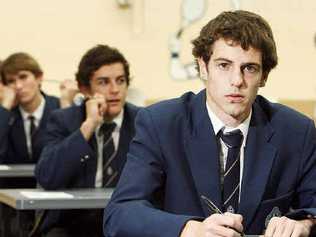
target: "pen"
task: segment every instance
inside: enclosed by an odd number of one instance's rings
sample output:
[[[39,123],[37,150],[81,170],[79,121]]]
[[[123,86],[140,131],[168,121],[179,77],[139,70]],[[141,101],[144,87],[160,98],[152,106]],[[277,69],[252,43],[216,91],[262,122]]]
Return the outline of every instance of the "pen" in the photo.
[[[201,197],[204,202],[210,210],[214,212],[219,214],[223,214],[223,212],[209,199],[203,195],[201,195]],[[237,232],[243,237],[248,236],[243,234],[245,233],[241,232],[240,232],[234,229]]]
[[[223,214],[222,212],[213,202],[203,195],[201,195],[201,197],[207,206],[212,211],[219,214]]]

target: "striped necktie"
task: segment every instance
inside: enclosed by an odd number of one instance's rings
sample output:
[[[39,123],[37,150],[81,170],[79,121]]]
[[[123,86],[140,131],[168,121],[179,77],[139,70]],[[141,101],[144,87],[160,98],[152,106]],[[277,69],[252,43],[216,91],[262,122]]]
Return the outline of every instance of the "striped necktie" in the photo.
[[[103,135],[103,148],[102,152],[103,158],[103,187],[109,187],[113,186],[114,182],[114,181],[118,175],[118,171],[114,170],[113,163],[114,160],[116,156],[116,152],[113,139],[112,134],[116,126],[117,125],[114,122],[110,123],[105,123],[100,127],[100,131]]]
[[[222,140],[228,148],[228,153],[227,158],[224,175],[222,202],[222,207],[224,212],[229,211],[227,212],[237,213],[238,209],[239,200],[240,178],[240,148],[243,140],[243,136],[240,130],[238,129],[225,134],[221,131],[219,135]]]

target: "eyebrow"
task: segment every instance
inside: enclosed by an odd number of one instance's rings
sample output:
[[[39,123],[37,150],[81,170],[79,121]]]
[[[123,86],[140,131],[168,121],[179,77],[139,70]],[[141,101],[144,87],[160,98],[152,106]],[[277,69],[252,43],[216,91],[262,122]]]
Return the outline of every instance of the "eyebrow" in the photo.
[[[218,61],[224,61],[232,63],[234,62],[230,60],[225,58],[217,58],[213,60],[217,62]]]
[[[261,68],[261,64],[260,64],[256,62],[245,62],[247,63],[242,63],[241,65],[242,67],[252,65],[256,66],[260,68]],[[233,61],[226,58],[217,58],[213,60],[216,62],[220,61],[224,61],[229,63],[233,63]]]
[[[244,63],[240,66],[242,67],[249,66],[255,66],[259,68],[259,69],[263,66],[259,64],[254,62],[250,62],[248,63]]]
[[[109,79],[109,77],[97,77],[96,80],[104,80]]]
[[[110,79],[110,77],[106,77],[102,76],[104,77],[99,77],[95,78],[98,80],[106,80]],[[123,78],[127,77],[123,74],[122,75],[118,75],[118,76],[114,78],[116,79]]]
[[[25,72],[20,72],[22,73],[18,73],[17,76],[19,77],[23,76],[27,76],[28,74]]]

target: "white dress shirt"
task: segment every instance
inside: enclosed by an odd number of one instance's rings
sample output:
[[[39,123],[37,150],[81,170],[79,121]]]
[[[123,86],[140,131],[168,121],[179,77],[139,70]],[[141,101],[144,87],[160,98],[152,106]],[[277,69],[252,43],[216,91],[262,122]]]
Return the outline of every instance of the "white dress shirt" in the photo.
[[[29,113],[26,111],[20,106],[19,107],[20,112],[22,116],[25,134],[26,136],[27,147],[29,155],[32,156],[32,152],[31,135],[30,131],[31,127],[31,123],[29,117],[29,116],[33,116],[34,118],[34,123],[37,128],[38,128],[44,112],[45,104],[45,100],[43,96],[41,96],[41,103],[33,113]]]
[[[240,178],[239,185],[240,183],[239,194],[239,199],[240,201],[240,197],[243,172],[244,160],[244,150],[246,145],[249,126],[252,113],[252,109],[248,117],[240,124],[237,127],[233,128],[225,125],[215,114],[208,105],[206,102],[207,111],[213,127],[215,135],[217,136],[220,130],[224,130],[223,131],[224,134],[229,132],[233,130],[239,129],[242,132],[243,136],[243,141],[240,149]],[[224,172],[227,160],[228,151],[228,147],[226,145],[222,140],[223,139],[219,139],[220,141],[220,155],[221,175],[220,174],[221,181],[222,186],[223,184]]]

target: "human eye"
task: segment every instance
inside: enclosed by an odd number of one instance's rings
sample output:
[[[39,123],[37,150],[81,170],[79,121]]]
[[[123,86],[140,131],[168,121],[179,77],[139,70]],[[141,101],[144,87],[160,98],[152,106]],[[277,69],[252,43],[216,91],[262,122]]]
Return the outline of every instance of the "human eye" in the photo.
[[[217,67],[222,70],[228,70],[230,66],[230,64],[226,62],[221,62],[217,64]]]
[[[99,78],[97,81],[97,85],[102,86],[104,86],[108,84],[108,79],[104,78]]]
[[[122,85],[126,83],[126,79],[123,75],[122,77],[120,77],[116,79],[116,83],[119,85]]]
[[[28,75],[24,73],[23,73],[18,76],[19,80],[26,80],[28,77]]]
[[[7,85],[11,85],[14,84],[15,80],[13,79],[6,79],[6,83]]]
[[[260,70],[259,66],[251,64],[247,65],[246,65],[242,68],[242,72],[244,73],[255,74],[259,72]]]

